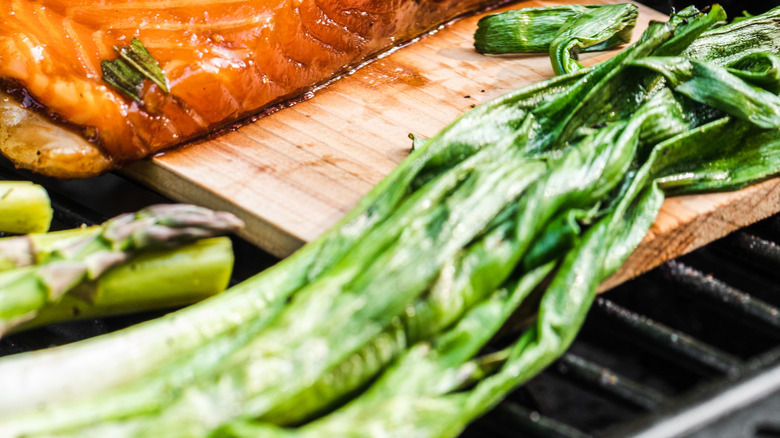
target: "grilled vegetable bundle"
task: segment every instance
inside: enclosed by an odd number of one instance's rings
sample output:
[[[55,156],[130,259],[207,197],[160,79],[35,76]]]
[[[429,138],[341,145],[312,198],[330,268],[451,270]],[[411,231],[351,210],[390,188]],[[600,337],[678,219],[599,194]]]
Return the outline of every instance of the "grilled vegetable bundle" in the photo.
[[[419,141],[414,152],[334,228],[281,263],[217,297],[137,327],[70,346],[0,360],[0,436],[144,437],[371,436],[427,437],[454,436],[511,390],[543,369],[567,348],[583,321],[599,283],[616,270],[645,234],[668,194],[735,189],[780,171],[780,109],[777,68],[780,9],[721,28],[725,15],[717,5],[704,15],[691,8],[674,15],[668,23],[652,23],[639,41],[609,61],[517,91],[467,113],[430,140]],[[536,313],[534,323],[510,330],[517,312]],[[490,341],[503,334],[502,348],[486,349]]]

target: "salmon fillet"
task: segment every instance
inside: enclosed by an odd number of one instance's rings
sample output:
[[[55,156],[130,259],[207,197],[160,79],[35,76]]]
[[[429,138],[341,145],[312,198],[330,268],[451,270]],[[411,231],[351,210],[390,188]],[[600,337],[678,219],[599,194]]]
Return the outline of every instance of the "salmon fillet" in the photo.
[[[86,177],[138,159],[218,129],[269,106],[298,96],[381,52],[463,14],[500,2],[494,0],[53,0],[0,0],[0,80],[7,94],[0,96],[0,149],[18,165],[58,177]],[[169,82],[169,94],[147,80],[142,88],[143,104],[135,101],[102,81],[101,61],[117,58],[114,46],[127,46],[134,37],[140,40],[162,67]],[[36,110],[36,115],[27,114],[25,120],[41,123],[41,115],[79,134],[85,141],[76,149],[47,142],[48,147],[36,146],[34,129],[2,114],[15,111],[13,105]]]

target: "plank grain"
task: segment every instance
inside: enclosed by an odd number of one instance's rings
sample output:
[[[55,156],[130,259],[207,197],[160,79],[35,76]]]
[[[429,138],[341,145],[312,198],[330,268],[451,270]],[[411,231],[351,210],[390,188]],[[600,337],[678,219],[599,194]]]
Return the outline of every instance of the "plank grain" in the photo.
[[[241,236],[281,258],[320,235],[355,205],[357,201],[408,155],[411,144],[408,135],[432,136],[464,111],[515,89],[552,77],[553,72],[547,55],[481,56],[473,50],[473,33],[481,14],[462,19],[395,51],[316,92],[313,97],[227,133],[140,162],[125,168],[124,173],[176,200],[232,211],[247,223]],[[667,260],[704,244],[735,229],[776,212],[780,194],[780,184],[773,181],[735,193],[668,199],[649,235],[618,274],[603,285],[604,290]],[[578,3],[619,3],[619,0],[549,1],[521,1],[508,8],[548,6]],[[641,5],[635,40],[651,20],[665,20],[665,16]],[[588,65],[613,56],[616,51],[583,55],[582,62]]]

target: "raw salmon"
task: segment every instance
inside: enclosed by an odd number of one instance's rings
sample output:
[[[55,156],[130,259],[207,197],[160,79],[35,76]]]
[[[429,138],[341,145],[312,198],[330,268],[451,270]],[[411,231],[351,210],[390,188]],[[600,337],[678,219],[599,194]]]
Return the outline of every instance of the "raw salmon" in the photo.
[[[75,152],[75,164],[58,169],[55,161],[67,159],[54,155],[54,167],[22,161],[41,161],[41,150],[5,151],[18,164],[57,176],[85,176],[138,159],[225,126],[269,106],[298,96],[381,52],[421,34],[460,15],[500,2],[494,0],[49,0],[0,0],[0,78],[7,92],[22,105],[70,127],[96,146],[96,150]],[[134,37],[140,40],[162,67],[169,82],[170,93],[145,80],[140,104],[102,81],[101,61],[117,58],[115,46],[127,46]],[[0,142],[19,128],[5,120],[0,123]],[[79,166],[78,161],[93,160],[92,165]]]

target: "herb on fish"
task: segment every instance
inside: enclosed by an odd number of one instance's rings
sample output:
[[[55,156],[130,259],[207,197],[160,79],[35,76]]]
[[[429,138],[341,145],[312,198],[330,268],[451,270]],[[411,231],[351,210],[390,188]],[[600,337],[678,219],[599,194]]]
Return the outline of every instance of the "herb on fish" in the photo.
[[[143,84],[144,76],[122,59],[119,58],[112,61],[105,60],[101,62],[101,67],[103,75],[102,79],[121,92],[130,97],[138,103],[143,103],[140,96],[141,89]]]
[[[168,82],[158,62],[148,51],[139,39],[133,38],[129,46],[114,47],[121,57],[111,61],[104,60],[101,64],[104,80],[139,103],[143,103],[140,93],[143,85],[144,78],[151,80],[165,93],[169,92]]]
[[[148,51],[139,39],[133,38],[129,46],[119,47],[114,47],[121,57],[131,64],[135,69],[157,85],[165,93],[169,92],[167,79],[157,61]]]

